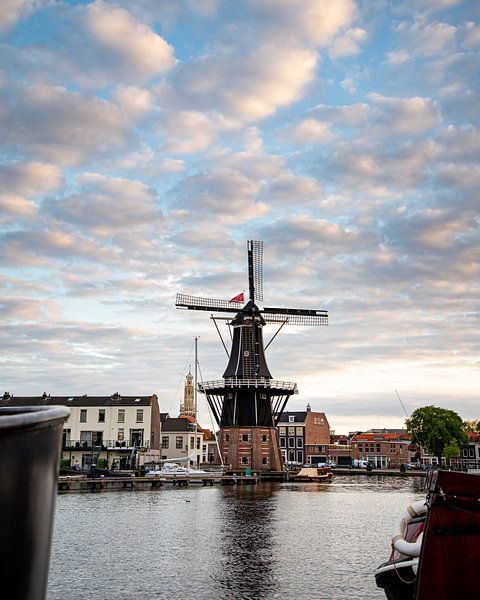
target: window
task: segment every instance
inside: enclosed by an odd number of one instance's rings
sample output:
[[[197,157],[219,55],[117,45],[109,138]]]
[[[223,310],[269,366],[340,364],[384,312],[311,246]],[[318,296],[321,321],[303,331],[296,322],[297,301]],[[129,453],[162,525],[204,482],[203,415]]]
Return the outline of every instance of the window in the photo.
[[[138,423],[142,423],[143,421],[143,413],[144,413],[143,409],[137,409],[136,412],[136,422]]]
[[[295,435],[295,428],[293,427],[288,427],[288,435]]]
[[[105,421],[105,409],[99,409],[98,414],[98,422],[104,423]]]
[[[86,423],[87,421],[87,409],[81,409],[80,412],[80,422],[82,423]]]
[[[246,456],[242,456],[241,459],[241,464],[244,465],[248,465],[249,463],[249,457]]]
[[[194,448],[194,437],[191,437],[190,440],[190,449],[193,450]]]
[[[124,430],[123,428],[119,428],[118,430],[117,439],[119,441],[123,441],[124,439]]]
[[[381,449],[381,446],[378,442],[376,445],[376,452],[379,453],[380,453]]]
[[[323,425],[324,423],[324,419],[321,417],[315,417],[314,420],[314,424],[319,425]]]
[[[169,447],[169,437],[167,436],[162,436],[162,448],[168,449]]]
[[[183,440],[182,436],[176,436],[176,449],[182,449],[183,447]]]
[[[289,415],[289,422],[291,423],[295,422],[295,416]]]
[[[286,441],[285,437],[281,437],[280,440],[280,446],[281,448],[285,448],[286,446]]]
[[[294,448],[295,446],[295,438],[291,437],[288,440],[288,445],[290,448]]]
[[[229,434],[225,434],[224,440],[225,442],[229,442]]]
[[[120,423],[124,423],[125,421],[125,409],[118,409],[117,422]]]
[[[296,442],[297,448],[302,448],[303,446],[303,439],[301,438],[297,438]]]
[[[301,427],[296,427],[296,435],[298,436],[302,436],[303,434],[303,428]]]
[[[262,464],[264,465],[268,465],[268,457],[263,457],[262,460]]]
[[[363,451],[363,447],[362,444],[358,444],[358,446],[357,447],[359,452],[362,452]]]
[[[286,427],[279,427],[279,435],[282,436],[286,435]]]
[[[267,434],[262,434],[262,443],[268,443],[268,438]]]
[[[242,434],[241,437],[241,441],[244,442],[248,442],[249,440],[249,435],[247,434]]]

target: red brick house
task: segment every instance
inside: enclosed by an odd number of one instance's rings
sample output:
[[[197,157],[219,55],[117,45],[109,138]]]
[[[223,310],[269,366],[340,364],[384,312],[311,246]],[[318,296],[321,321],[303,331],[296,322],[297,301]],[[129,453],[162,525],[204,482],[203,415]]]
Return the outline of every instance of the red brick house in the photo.
[[[279,420],[278,424],[280,447],[283,457],[286,462],[293,462],[301,464],[310,463],[326,462],[326,454],[330,439],[330,427],[324,412],[313,412],[308,404],[305,411],[284,412]]]
[[[355,434],[352,439],[352,458],[355,460],[364,460],[368,462],[373,466],[379,468],[399,468],[401,464],[410,463],[410,436],[403,430],[372,430],[367,432]]]

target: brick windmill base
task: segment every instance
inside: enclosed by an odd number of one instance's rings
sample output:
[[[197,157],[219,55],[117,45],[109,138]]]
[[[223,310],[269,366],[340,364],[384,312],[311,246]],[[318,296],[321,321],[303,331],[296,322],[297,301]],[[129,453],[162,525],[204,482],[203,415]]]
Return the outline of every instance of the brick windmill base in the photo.
[[[254,471],[282,471],[283,462],[279,446],[279,439],[278,430],[274,427],[247,427],[224,427],[220,429],[220,448],[225,466],[229,469],[235,471],[244,471],[249,467]]]

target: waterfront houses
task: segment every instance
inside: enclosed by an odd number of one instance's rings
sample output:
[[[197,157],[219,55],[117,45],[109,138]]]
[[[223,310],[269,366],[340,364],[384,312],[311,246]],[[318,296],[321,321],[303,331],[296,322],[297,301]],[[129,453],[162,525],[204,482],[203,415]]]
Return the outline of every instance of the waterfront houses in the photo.
[[[203,461],[203,447],[204,443],[203,432],[203,428],[195,422],[195,418],[189,415],[182,415],[177,418],[171,418],[167,413],[162,413],[161,418],[162,423],[161,444],[161,460],[177,462],[184,461],[196,465]]]
[[[88,469],[93,466],[115,469],[134,469],[151,462],[157,462],[160,458],[160,416],[157,396],[153,394],[149,396],[123,396],[117,392],[109,396],[54,396],[44,393],[40,396],[18,397],[6,392],[0,400],[0,406],[40,406],[63,405],[70,409],[70,415],[63,426],[62,454],[63,464],[74,469]]]
[[[352,459],[358,461],[367,461],[372,467],[381,468],[399,468],[401,464],[410,463],[410,437],[405,430],[392,430],[388,429],[378,430],[374,429],[353,435],[351,442],[352,448]]]
[[[304,411],[283,412],[278,422],[280,448],[285,462],[302,464],[307,463],[317,464],[326,461],[327,448],[330,442],[330,428],[325,413],[312,411],[309,403]]]

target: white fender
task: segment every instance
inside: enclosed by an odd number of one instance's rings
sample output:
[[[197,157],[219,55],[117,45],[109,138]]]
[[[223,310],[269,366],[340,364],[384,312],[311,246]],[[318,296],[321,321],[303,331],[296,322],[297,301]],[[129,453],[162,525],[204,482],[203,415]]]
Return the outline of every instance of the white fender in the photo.
[[[402,512],[395,522],[392,533],[392,544],[395,550],[405,555],[415,557],[419,556],[423,537],[423,532],[420,534],[415,542],[407,542],[404,538],[407,526],[413,518],[426,513],[427,507],[424,500],[420,500],[415,502],[402,511]]]

